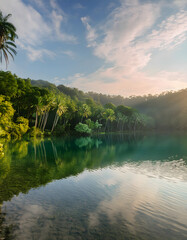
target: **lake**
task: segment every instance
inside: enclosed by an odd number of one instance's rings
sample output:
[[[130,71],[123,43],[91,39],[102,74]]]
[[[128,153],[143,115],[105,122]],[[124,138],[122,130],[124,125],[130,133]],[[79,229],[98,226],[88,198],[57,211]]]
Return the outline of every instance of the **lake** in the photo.
[[[90,240],[139,239],[168,239],[172,240],[187,239],[187,135],[177,133],[175,134],[146,134],[126,135],[114,134],[77,138],[69,137],[40,140],[22,140],[5,144],[5,156],[0,161],[0,238],[7,239],[41,239]]]

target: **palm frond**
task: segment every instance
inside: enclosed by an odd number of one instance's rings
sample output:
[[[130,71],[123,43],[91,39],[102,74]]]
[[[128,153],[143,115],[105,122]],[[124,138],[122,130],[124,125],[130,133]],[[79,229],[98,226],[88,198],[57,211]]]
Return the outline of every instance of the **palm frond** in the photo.
[[[14,42],[16,38],[18,38],[17,34],[16,33],[16,27],[10,22],[7,20],[13,15],[9,14],[4,17],[3,16],[2,11],[0,11],[0,60],[1,64],[4,56],[4,58],[6,63],[6,68],[9,62],[9,54],[14,60],[14,55],[18,54],[17,53],[15,49],[16,47],[16,46]]]
[[[5,21],[9,20],[7,19],[12,16],[12,14],[8,14],[5,18],[4,16],[4,21]]]
[[[8,46],[6,46],[5,49],[7,49],[11,51],[16,55],[17,54],[16,50]]]
[[[7,41],[6,40],[6,44],[9,45],[13,46],[14,48],[18,48],[17,47],[13,42]]]
[[[6,48],[6,51],[9,53],[13,60],[14,60],[14,56],[13,55],[9,50],[10,49]],[[15,53],[15,55],[16,55],[16,54]]]
[[[5,49],[2,49],[5,60],[6,64],[6,69],[7,67],[9,62],[7,53],[6,53]]]

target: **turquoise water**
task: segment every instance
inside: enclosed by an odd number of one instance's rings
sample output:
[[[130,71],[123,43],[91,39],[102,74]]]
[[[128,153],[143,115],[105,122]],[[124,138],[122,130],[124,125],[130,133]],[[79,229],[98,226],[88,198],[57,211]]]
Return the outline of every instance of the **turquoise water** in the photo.
[[[65,138],[28,141],[24,140],[5,144],[5,156],[0,161],[0,238],[11,239],[77,239],[104,239],[108,240],[117,239],[187,239],[187,135],[176,134],[132,135],[112,135],[81,138]]]

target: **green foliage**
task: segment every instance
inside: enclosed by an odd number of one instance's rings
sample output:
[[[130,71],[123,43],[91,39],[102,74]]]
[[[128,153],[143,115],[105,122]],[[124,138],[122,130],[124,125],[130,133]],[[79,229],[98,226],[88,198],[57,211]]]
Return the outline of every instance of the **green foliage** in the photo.
[[[95,100],[99,102],[103,105],[111,103],[117,106],[121,105],[128,106],[136,109],[142,114],[149,116],[150,123],[146,121],[149,127],[153,127],[159,129],[187,129],[187,88],[179,91],[173,92],[165,92],[158,95],[150,95],[152,94],[141,96],[131,96],[127,98],[120,96],[113,96],[91,92],[87,94]]]
[[[92,131],[95,127],[95,125],[94,121],[90,120],[92,119],[87,119],[85,122]]]
[[[75,126],[75,130],[80,133],[85,134],[90,134],[91,133],[91,129],[89,128],[87,124],[79,123]]]
[[[0,71],[0,94],[2,94],[11,98],[16,96],[18,87],[17,80],[14,75],[11,74],[11,72],[6,72]]]
[[[13,125],[12,120],[14,113],[15,112],[13,108],[11,103],[10,102],[5,100],[5,96],[1,95],[0,96],[0,137],[8,137],[10,132],[11,132],[12,126]]]
[[[19,138],[27,132],[29,128],[29,124],[28,126],[29,122],[28,119],[23,118],[25,117],[18,117],[16,121],[16,123],[12,122],[11,128],[9,132],[12,138]]]
[[[99,130],[102,126],[102,124],[97,121],[99,120],[96,120],[94,127],[94,129]]]
[[[66,133],[65,126],[63,125],[58,124],[56,127],[56,129],[55,129],[53,134],[56,136],[61,136],[65,134]]]
[[[0,137],[10,137],[8,136],[17,137],[15,138],[20,137],[28,131],[29,127],[29,120],[23,117],[18,117],[16,121],[17,122],[13,122],[13,118],[15,111],[12,106],[12,104],[8,101],[5,100],[5,96],[1,95],[0,96]]]
[[[92,131],[96,130],[98,133],[98,131],[102,126],[103,125],[99,123],[97,119],[96,122],[95,122],[90,119],[88,119],[85,121],[88,126]]]
[[[59,91],[65,94],[70,97],[70,98],[74,100],[78,99],[80,101],[85,100],[88,96],[83,92],[75,88],[71,88],[63,85],[60,85],[57,87]]]
[[[55,85],[40,80],[35,82],[34,86],[31,85],[32,80],[26,79],[22,79],[8,72],[0,71],[0,93],[4,95],[0,95],[0,137],[20,137],[28,131],[30,126],[30,136],[39,136],[55,134],[59,136],[65,134],[70,133],[77,128],[79,133],[90,133],[90,129],[92,132],[107,131],[134,131],[139,129],[154,128],[154,121],[156,124],[159,115],[153,118],[153,114],[143,114],[135,109],[124,105],[119,105],[116,107],[112,102],[109,102],[103,106],[99,103],[93,100],[88,94],[84,94],[76,89],[73,89],[74,97],[67,96],[64,92],[60,92],[60,89],[66,89],[61,86],[58,90]],[[180,111],[181,121],[177,124],[172,117],[172,124],[185,126],[186,122],[184,117],[186,112],[185,108]],[[80,125],[79,122],[84,123],[87,125],[86,129]]]
[[[91,115],[91,111],[90,107],[86,104],[81,104],[79,107],[79,113],[81,117],[81,123],[84,117],[85,118],[89,118],[87,117]]]
[[[42,137],[43,135],[43,133],[40,129],[33,127],[31,128],[30,128],[29,132],[29,136],[32,137]]]
[[[20,134],[22,135],[26,133],[28,131],[29,127],[29,120],[23,117],[18,117],[16,121],[17,125],[19,129]]]
[[[115,111],[116,107],[115,105],[111,103],[108,103],[104,105],[104,108],[108,109],[106,108],[111,109]]]
[[[115,120],[115,114],[114,110],[108,108],[104,110],[102,116],[103,114],[103,118],[108,121],[109,119],[111,122]]]
[[[4,155],[3,148],[3,144],[1,142],[0,144],[0,160]]]
[[[116,111],[128,117],[131,117],[135,111],[135,109],[133,109],[133,108],[122,105],[119,105],[116,109]]]

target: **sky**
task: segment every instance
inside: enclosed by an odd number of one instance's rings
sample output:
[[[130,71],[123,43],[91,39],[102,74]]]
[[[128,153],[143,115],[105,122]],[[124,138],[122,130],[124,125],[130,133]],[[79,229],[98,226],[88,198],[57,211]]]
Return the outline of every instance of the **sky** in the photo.
[[[174,90],[175,91],[187,87],[187,0],[0,0],[0,9],[5,15],[11,12],[12,16],[9,20],[17,27],[17,33],[19,37],[16,41],[17,47],[17,55],[14,61],[11,59],[7,70],[11,71],[20,77],[33,79],[37,80],[40,79],[49,81],[57,85],[63,84],[67,86],[79,88],[84,91],[91,91],[108,94],[125,96],[151,94],[157,94],[162,92]],[[1,70],[6,70],[5,65],[1,65]]]

